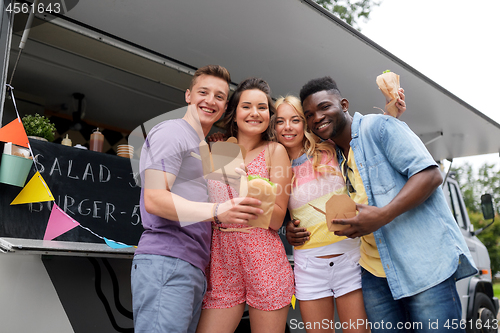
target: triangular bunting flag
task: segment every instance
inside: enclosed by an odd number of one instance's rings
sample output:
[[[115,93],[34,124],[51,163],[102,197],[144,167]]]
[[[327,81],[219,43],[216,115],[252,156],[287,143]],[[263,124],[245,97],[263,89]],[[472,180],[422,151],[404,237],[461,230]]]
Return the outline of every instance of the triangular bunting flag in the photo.
[[[118,249],[131,247],[133,246],[128,245],[104,238],[105,241],[108,246],[114,249]]]
[[[28,148],[29,146],[29,141],[26,133],[20,118],[16,118],[16,119],[12,121],[6,125],[0,128],[0,141],[7,142],[11,142],[14,144]]]
[[[73,219],[62,210],[54,203],[44,236],[43,240],[51,240],[68,231],[80,225],[78,222]]]
[[[10,205],[29,203],[38,202],[53,201],[54,198],[50,190],[42,177],[38,171],[37,171],[28,183],[24,187],[23,189],[11,203]]]

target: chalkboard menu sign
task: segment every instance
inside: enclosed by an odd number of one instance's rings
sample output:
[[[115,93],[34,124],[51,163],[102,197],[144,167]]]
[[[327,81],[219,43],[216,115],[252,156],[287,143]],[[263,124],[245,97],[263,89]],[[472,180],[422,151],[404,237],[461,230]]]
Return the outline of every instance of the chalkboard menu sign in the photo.
[[[47,184],[55,199],[55,203],[70,216],[90,231],[77,227],[59,236],[54,240],[82,242],[103,243],[102,239],[92,234],[92,232],[102,237],[131,245],[137,245],[142,229],[139,205],[140,190],[138,174],[134,177],[131,162],[138,164],[139,160],[130,160],[126,158],[30,139],[36,165],[41,175]],[[22,188],[0,183],[0,237],[9,237],[35,239],[43,239],[53,202],[45,202],[10,206],[11,201],[18,195]],[[28,182],[34,174],[35,170],[33,166],[27,180]]]

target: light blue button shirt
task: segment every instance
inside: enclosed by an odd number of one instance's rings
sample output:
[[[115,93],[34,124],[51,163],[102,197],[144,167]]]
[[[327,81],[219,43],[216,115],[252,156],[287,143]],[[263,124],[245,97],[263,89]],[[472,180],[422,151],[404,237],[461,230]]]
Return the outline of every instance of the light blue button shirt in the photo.
[[[477,270],[464,239],[448,207],[440,186],[426,201],[417,207],[402,214],[373,233],[392,294],[395,299],[411,296],[437,285],[457,272],[457,280],[475,274]],[[437,165],[423,143],[409,128],[406,124],[390,116],[376,115],[363,116],[355,112],[351,129],[352,139],[350,143],[358,170],[363,181],[370,205],[380,207],[387,205],[399,193],[410,177],[427,168]],[[343,159],[342,154],[338,153],[339,166]]]

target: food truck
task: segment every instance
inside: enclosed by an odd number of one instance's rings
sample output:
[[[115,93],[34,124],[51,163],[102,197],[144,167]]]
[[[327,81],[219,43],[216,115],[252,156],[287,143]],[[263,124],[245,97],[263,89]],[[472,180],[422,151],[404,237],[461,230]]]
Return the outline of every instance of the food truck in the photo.
[[[384,49],[310,0],[198,1],[111,1],[107,0],[25,1],[0,0],[0,125],[4,128],[24,115],[38,113],[49,118],[57,129],[54,143],[29,139],[33,164],[22,186],[0,183],[0,317],[3,332],[133,332],[130,286],[130,264],[142,230],[138,203],[140,192],[136,171],[140,150],[137,146],[131,159],[118,156],[118,146],[128,143],[131,131],[152,119],[164,115],[168,118],[185,105],[184,93],[196,68],[212,63],[223,65],[231,72],[234,88],[239,81],[251,76],[262,77],[271,85],[273,96],[297,94],[303,83],[312,78],[329,75],[337,81],[352,110],[367,113],[378,112],[385,102],[375,83],[376,76],[388,68],[399,74],[411,108],[402,118],[420,137],[436,160],[441,160],[500,151],[500,125]],[[483,274],[459,282],[464,319],[475,318],[487,308],[495,316],[499,306],[493,297],[487,252],[474,235],[459,195],[455,212],[464,218],[463,235],[473,240],[473,255]],[[90,147],[91,134],[98,128],[105,138],[100,152],[75,147]],[[299,310],[295,309],[289,313],[289,331],[301,332]],[[49,229],[59,236],[44,241]],[[71,146],[61,144],[66,137],[72,141]],[[292,261],[291,249],[285,241],[287,252]],[[0,166],[8,164],[2,155]],[[53,212],[59,217],[52,220]]]

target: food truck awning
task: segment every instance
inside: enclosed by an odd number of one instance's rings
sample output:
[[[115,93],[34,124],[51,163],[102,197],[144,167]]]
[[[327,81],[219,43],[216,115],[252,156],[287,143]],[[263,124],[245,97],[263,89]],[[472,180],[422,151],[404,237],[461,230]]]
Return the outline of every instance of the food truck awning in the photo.
[[[436,160],[496,152],[500,152],[500,125],[388,52],[360,33],[309,0],[264,0],[242,1],[218,0],[196,1],[136,1],[130,0],[114,1],[82,0],[62,18],[54,20],[58,27],[68,27],[86,35],[85,41],[57,45],[55,34],[40,37],[33,28],[34,48],[50,47],[55,52],[64,52],[60,59],[73,56],[80,45],[81,62],[73,63],[77,72],[64,72],[64,83],[58,89],[68,89],[68,93],[87,88],[95,95],[89,95],[88,118],[92,117],[92,112],[100,111],[94,118],[113,119],[113,125],[131,130],[154,116],[183,105],[183,92],[191,74],[196,68],[213,63],[228,67],[235,83],[251,76],[259,76],[268,81],[275,97],[289,93],[297,94],[304,83],[310,79],[328,75],[336,80],[342,93],[350,102],[351,115],[355,110],[364,114],[381,112],[385,102],[375,83],[375,77],[388,68],[401,76],[401,85],[405,88],[408,111],[401,117],[422,139]],[[110,46],[149,57],[131,60],[128,66],[119,54],[111,56]],[[48,66],[54,81],[61,80],[67,63],[56,68]],[[119,70],[120,77],[102,72],[92,68],[96,64],[106,64],[108,70]],[[121,94],[124,105],[109,103],[111,96]],[[96,42],[108,48],[109,52],[91,52]],[[81,72],[93,74],[77,82],[72,82],[72,75],[81,75]],[[136,112],[126,112],[125,103],[134,105]],[[134,75],[130,81],[116,81],[127,76]],[[28,53],[24,65],[29,66]],[[164,72],[151,69],[162,67]],[[36,71],[44,71],[39,65]],[[30,91],[27,86],[20,90]],[[19,72],[23,71],[21,61]],[[156,90],[160,84],[163,90]]]

